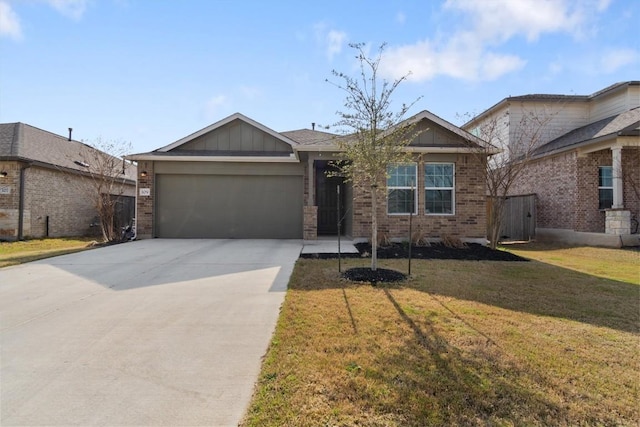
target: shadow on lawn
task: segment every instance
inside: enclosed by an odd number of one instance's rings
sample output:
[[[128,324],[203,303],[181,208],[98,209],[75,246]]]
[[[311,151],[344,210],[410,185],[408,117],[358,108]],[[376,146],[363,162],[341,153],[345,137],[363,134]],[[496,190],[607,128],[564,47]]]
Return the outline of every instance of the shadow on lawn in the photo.
[[[391,288],[409,288],[428,293],[476,302],[505,309],[538,315],[556,317],[633,333],[640,333],[640,314],[638,302],[640,298],[640,287],[628,283],[606,279],[539,262],[494,262],[482,263],[470,261],[432,260],[415,260],[411,278],[406,281],[387,286]],[[293,284],[293,288],[315,290],[325,288],[342,288],[348,283],[345,279],[309,278],[303,284]],[[390,260],[383,266],[406,272],[406,260]],[[314,261],[300,260],[301,263]]]
[[[404,425],[498,425],[505,422],[518,425],[533,424],[551,425],[566,420],[569,416],[567,410],[547,400],[543,394],[531,392],[528,384],[520,384],[518,379],[531,376],[499,361],[494,352],[500,351],[495,344],[487,342],[485,349],[473,359],[466,357],[435,330],[427,319],[419,325],[406,314],[389,290],[385,289],[385,295],[402,319],[411,329],[415,339],[407,339],[400,351],[382,354],[376,365],[381,368],[368,372],[368,376],[397,391],[398,398],[390,407],[381,409],[402,415]]]

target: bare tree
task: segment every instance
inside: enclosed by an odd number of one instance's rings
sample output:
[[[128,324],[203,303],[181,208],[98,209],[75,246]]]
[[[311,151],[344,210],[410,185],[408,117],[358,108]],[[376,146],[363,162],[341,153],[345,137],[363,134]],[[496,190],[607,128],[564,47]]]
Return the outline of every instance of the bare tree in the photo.
[[[122,197],[125,193],[127,187],[131,186],[133,177],[127,172],[135,166],[122,158],[131,151],[131,143],[119,141],[106,141],[99,138],[88,144],[80,144],[77,156],[72,159],[75,167],[73,171],[68,173],[80,174],[84,179],[75,180],[77,188],[90,202],[96,211],[102,236],[105,242],[115,241],[120,238],[120,233],[115,229],[114,222],[117,205],[122,202]]]
[[[537,148],[546,141],[549,123],[557,113],[549,112],[546,107],[543,112],[536,109],[528,110],[523,108],[519,121],[515,123],[509,123],[509,114],[489,117],[478,121],[477,126],[471,130],[474,135],[490,144],[482,146],[476,145],[470,145],[471,151],[476,162],[482,165],[483,174],[487,185],[487,194],[490,200],[490,207],[487,220],[489,233],[488,238],[492,249],[496,248],[499,241],[505,202],[513,187],[521,177],[522,173],[532,161]],[[469,122],[477,120],[473,117]]]
[[[371,270],[377,270],[377,205],[379,196],[386,186],[387,168],[389,164],[407,162],[410,158],[405,148],[415,136],[413,125],[404,119],[405,114],[420,98],[408,104],[402,104],[396,111],[392,107],[392,96],[400,84],[408,78],[408,74],[391,82],[379,78],[378,71],[385,47],[385,43],[380,46],[376,56],[371,58],[364,52],[365,47],[363,43],[349,44],[357,53],[356,58],[359,62],[359,75],[355,77],[333,70],[332,74],[341,82],[329,82],[345,92],[344,110],[337,112],[339,119],[336,125],[345,136],[335,140],[340,152],[341,160],[336,163],[341,174],[355,186],[363,188],[371,194],[371,232],[372,254]]]

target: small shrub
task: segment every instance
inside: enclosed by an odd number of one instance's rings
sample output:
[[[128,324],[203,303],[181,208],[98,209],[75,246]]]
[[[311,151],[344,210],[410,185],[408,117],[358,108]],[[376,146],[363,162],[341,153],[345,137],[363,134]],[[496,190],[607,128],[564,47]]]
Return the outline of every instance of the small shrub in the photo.
[[[462,249],[467,247],[467,246],[460,238],[453,236],[445,234],[441,236],[441,240],[443,245],[449,248],[453,248]]]

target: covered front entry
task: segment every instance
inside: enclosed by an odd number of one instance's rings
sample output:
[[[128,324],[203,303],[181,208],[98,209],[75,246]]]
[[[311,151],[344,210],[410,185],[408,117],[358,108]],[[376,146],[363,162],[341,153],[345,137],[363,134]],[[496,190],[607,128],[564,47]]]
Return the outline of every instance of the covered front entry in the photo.
[[[156,197],[155,236],[166,238],[226,238],[297,239],[302,238],[302,206],[303,188],[302,177],[297,175],[267,175],[175,174],[157,174],[156,179]]]
[[[340,233],[346,234],[347,222],[344,215],[347,211],[346,197],[347,187],[342,176],[331,176],[331,172],[335,172],[338,170],[328,161],[315,161],[316,204],[318,208],[318,216],[317,231],[318,235],[338,235],[338,217],[342,218]]]

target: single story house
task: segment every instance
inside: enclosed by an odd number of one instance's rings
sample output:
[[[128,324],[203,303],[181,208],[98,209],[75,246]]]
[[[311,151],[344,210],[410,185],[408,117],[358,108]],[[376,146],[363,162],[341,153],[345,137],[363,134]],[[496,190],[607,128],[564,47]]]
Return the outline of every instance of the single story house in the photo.
[[[337,135],[313,129],[277,132],[246,116],[236,113],[181,139],[154,151],[127,156],[138,163],[137,238],[270,238],[315,240],[320,236],[336,236],[338,216],[343,217],[341,234],[360,240],[370,238],[371,208],[370,193],[338,176],[327,176],[338,156]],[[445,235],[486,244],[486,190],[483,175],[484,161],[477,161],[477,146],[484,142],[429,112],[422,111],[411,118],[422,131],[407,147],[416,161],[405,165],[390,165],[387,187],[389,197],[379,201],[378,210],[379,235],[391,239],[409,237],[409,207],[414,205],[413,229],[425,238],[438,239]],[[406,203],[411,194],[415,197],[415,203]],[[408,185],[415,182],[416,192]]]
[[[510,191],[511,195],[536,194],[536,239],[541,240],[552,240],[575,244],[614,246],[639,246],[638,223],[640,216],[640,81],[629,81],[612,85],[590,95],[554,95],[544,94],[507,97],[462,127],[472,133],[490,120],[499,120],[503,125],[503,141],[514,141],[521,118],[527,114],[549,114],[548,121],[541,133],[541,137],[532,153],[531,159]]]
[[[0,123],[0,240],[13,240],[25,238],[76,236],[97,234],[100,227],[92,226],[96,221],[97,213],[89,197],[79,189],[92,180],[90,174],[93,165],[87,164],[99,151],[81,142],[72,140],[70,129],[68,138],[22,123]],[[122,165],[121,195],[128,197],[132,208],[135,194],[136,165],[118,158]],[[107,153],[99,152],[101,156]]]

